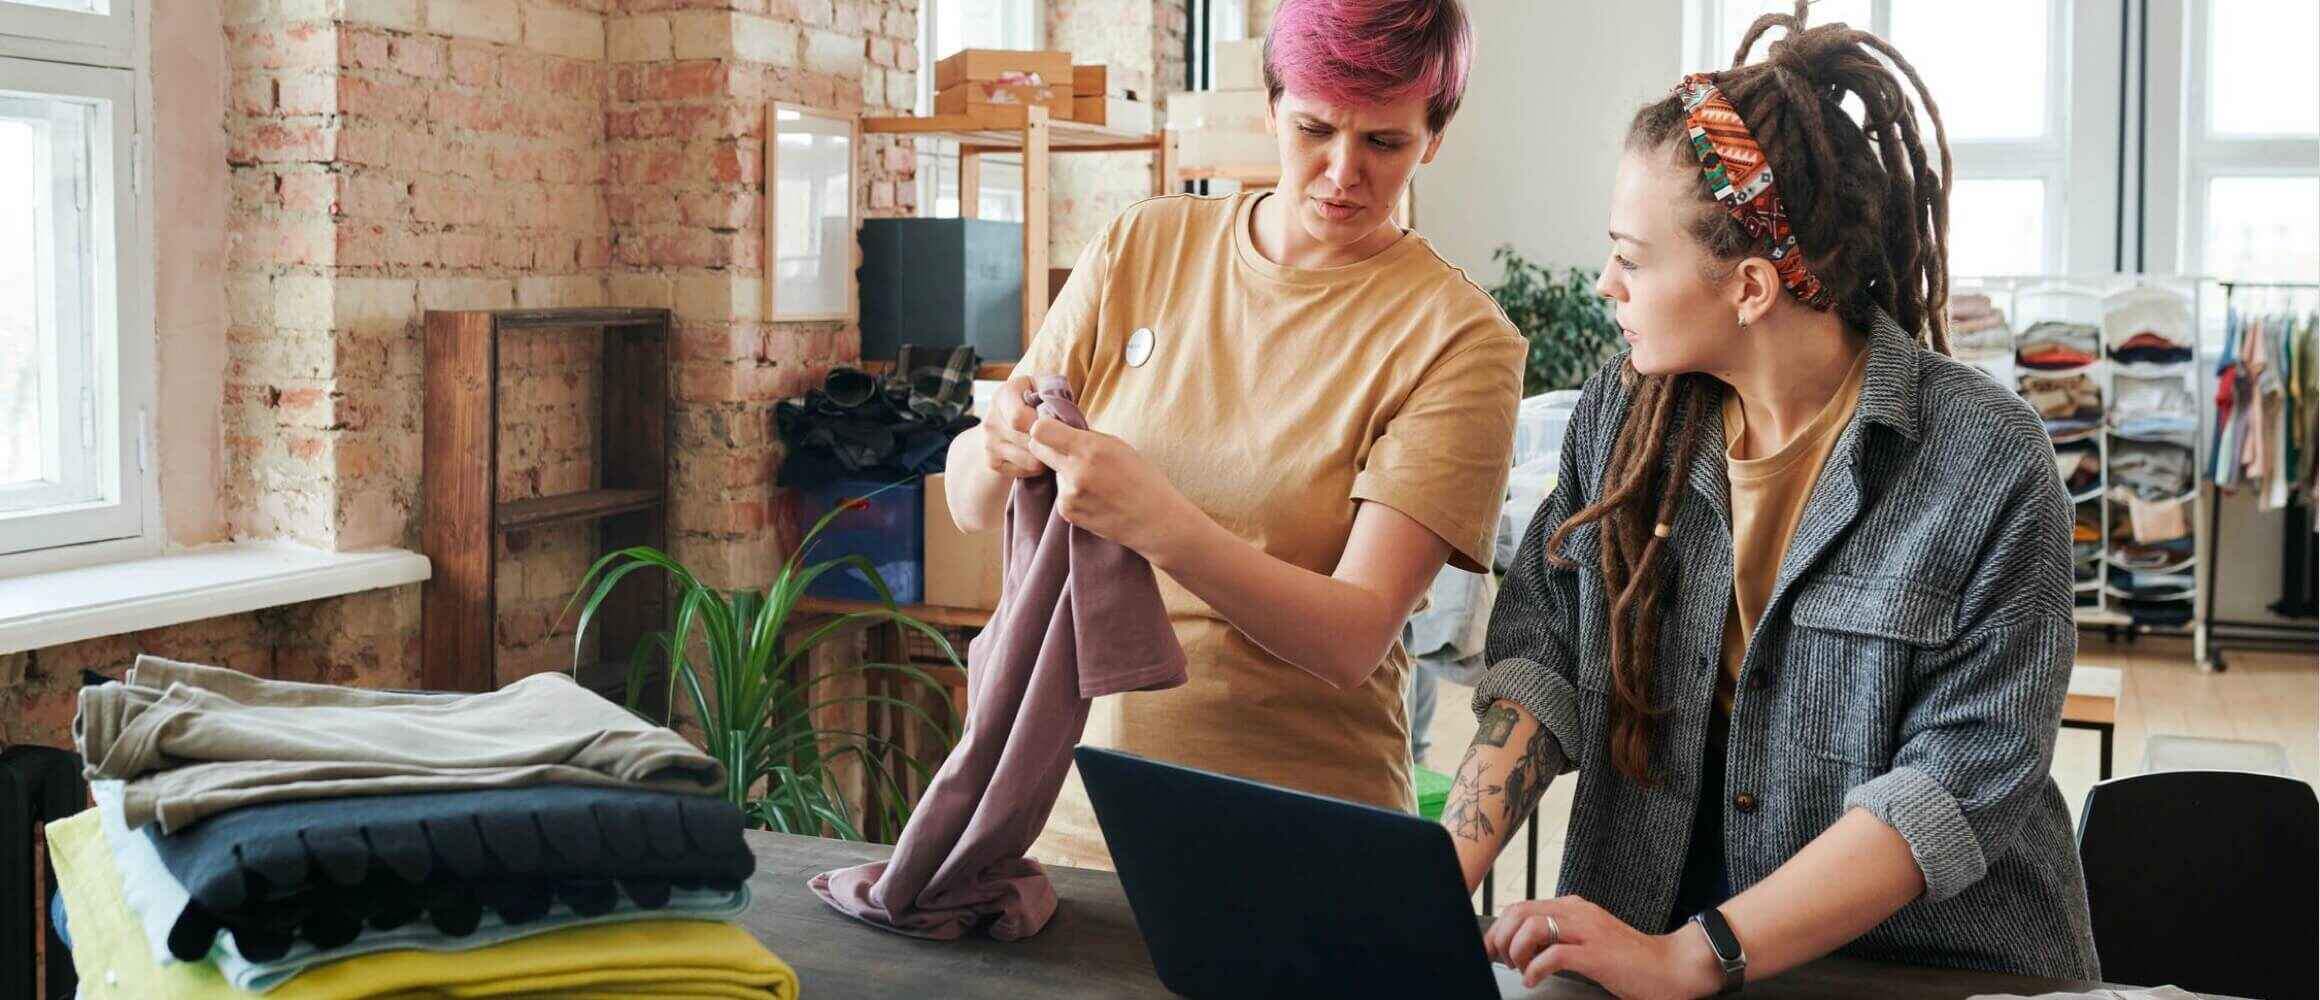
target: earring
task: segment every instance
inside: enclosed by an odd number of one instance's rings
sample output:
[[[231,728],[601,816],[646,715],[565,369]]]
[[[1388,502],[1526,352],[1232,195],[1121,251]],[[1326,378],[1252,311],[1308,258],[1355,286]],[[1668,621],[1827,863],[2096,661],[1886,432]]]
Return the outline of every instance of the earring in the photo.
[[[1737,318],[1738,322],[1738,326],[1742,329],[1748,328],[1749,322],[1746,317],[1742,316]]]

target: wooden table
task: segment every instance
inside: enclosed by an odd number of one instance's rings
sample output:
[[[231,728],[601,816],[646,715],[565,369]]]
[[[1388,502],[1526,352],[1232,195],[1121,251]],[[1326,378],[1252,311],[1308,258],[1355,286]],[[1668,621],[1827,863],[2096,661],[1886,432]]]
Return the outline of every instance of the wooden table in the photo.
[[[887,857],[890,847],[753,831],[747,834],[758,861],[751,904],[741,923],[799,973],[803,995],[816,1000],[937,996],[959,1000],[1041,1000],[1045,998],[1128,998],[1173,996],[1159,983],[1117,879],[1111,873],[1071,868],[1050,868],[1061,906],[1049,928],[1028,941],[1004,944],[977,937],[954,942],[923,941],[877,930],[832,910],[806,887],[807,878],[818,872]],[[2101,988],[2099,984],[1882,964],[1832,957],[1747,988],[1747,997],[1846,1000],[1864,997],[1959,1000],[1979,993],[2027,995]],[[1549,998],[1602,997],[1604,993],[1577,981],[1555,980],[1534,995]]]

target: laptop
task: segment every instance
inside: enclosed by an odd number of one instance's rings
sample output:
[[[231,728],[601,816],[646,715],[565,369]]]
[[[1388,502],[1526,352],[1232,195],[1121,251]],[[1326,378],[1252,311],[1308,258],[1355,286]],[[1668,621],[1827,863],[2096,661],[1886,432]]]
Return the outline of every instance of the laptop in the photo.
[[[1082,745],[1074,757],[1130,906],[1162,983],[1176,993],[1199,998],[1285,996],[1494,998],[1531,996],[1515,973],[1489,961],[1447,830],[1420,817]]]

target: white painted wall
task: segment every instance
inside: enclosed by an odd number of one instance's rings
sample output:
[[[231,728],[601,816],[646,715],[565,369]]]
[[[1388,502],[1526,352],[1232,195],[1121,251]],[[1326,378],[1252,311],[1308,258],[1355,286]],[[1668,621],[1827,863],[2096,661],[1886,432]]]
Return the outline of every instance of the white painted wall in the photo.
[[[1509,242],[1529,259],[1553,266],[1599,266],[1608,248],[1604,232],[1611,185],[1627,123],[1641,103],[1667,93],[1682,75],[1683,0],[1465,0],[1476,39],[1475,60],[1462,108],[1451,123],[1436,162],[1421,169],[1416,181],[1416,225],[1449,260],[1486,285],[1499,276],[1489,253]]]

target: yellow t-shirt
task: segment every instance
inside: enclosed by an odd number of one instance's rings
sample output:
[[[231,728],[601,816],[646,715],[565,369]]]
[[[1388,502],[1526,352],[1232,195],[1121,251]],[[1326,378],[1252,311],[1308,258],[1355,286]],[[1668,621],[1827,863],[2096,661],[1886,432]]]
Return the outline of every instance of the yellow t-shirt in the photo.
[[[1489,297],[1413,232],[1364,262],[1316,270],[1280,266],[1260,256],[1249,241],[1252,210],[1262,194],[1221,197],[1167,196],[1133,205],[1084,251],[1017,372],[1067,375],[1092,426],[1132,445],[1211,518],[1275,558],[1328,575],[1344,551],[1359,500],[1384,504],[1424,524],[1452,546],[1454,565],[1487,568],[1508,471],[1526,344]],[[1366,684],[1341,692],[1262,649],[1165,574],[1158,575],[1163,600],[1188,660],[1189,682],[1179,688],[1098,699],[1082,742],[1404,811],[1415,809],[1403,692],[1410,660],[1397,643]],[[1109,855],[1074,771],[1032,856],[1054,863],[1109,868]]]
[[[1822,468],[1857,407],[1868,350],[1863,349],[1856,358],[1843,383],[1810,423],[1775,454],[1746,460],[1737,456],[1738,444],[1747,427],[1739,398],[1727,390],[1721,410],[1725,436],[1733,541],[1734,601],[1724,634],[1718,706],[1729,714],[1747,644],[1776,584],[1782,562]]]

